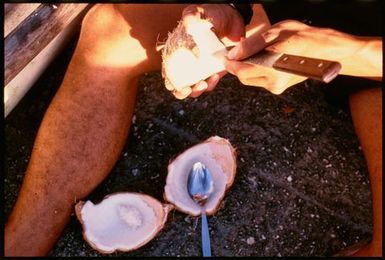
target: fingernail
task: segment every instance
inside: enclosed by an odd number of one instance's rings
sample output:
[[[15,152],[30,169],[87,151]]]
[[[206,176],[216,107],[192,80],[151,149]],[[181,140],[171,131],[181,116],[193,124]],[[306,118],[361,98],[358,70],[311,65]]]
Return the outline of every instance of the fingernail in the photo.
[[[201,91],[206,89],[207,87],[207,83],[203,82],[199,82],[197,86],[196,87],[197,90]]]
[[[238,53],[238,49],[237,46],[233,47],[227,54],[227,58],[230,59],[235,59]]]
[[[262,32],[261,36],[265,42],[266,43],[268,43],[272,41],[276,38],[276,35],[273,33],[269,31],[267,31],[263,33]]]
[[[192,91],[190,87],[186,87],[184,88],[180,91],[181,93],[182,94],[186,96],[190,94]]]

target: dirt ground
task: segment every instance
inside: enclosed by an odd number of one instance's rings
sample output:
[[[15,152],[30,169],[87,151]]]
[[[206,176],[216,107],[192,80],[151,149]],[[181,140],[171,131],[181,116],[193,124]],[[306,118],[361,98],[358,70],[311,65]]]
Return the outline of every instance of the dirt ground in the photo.
[[[310,80],[293,87],[280,95],[274,95],[262,89],[244,86],[234,77],[228,76],[222,79],[215,90],[196,99],[177,100],[164,88],[160,72],[146,74],[141,80],[133,122],[124,150],[109,177],[85,199],[96,203],[109,194],[116,192],[140,192],[150,195],[163,202],[163,193],[169,160],[191,146],[215,135],[227,138],[237,150],[237,172],[235,182],[225,197],[218,213],[208,218],[213,256],[330,256],[346,248],[371,240],[372,233],[371,196],[369,180],[364,158],[352,124],[344,91],[334,91],[338,86],[352,83],[349,78],[339,77],[330,84],[326,85]],[[59,85],[76,43],[75,38],[52,66],[48,69],[22,101],[5,120],[5,143],[6,147],[4,184],[5,214],[7,218],[16,199],[32,149],[33,141],[45,110]],[[172,210],[165,227],[153,240],[139,249],[129,253],[115,253],[110,256],[201,256],[200,219]],[[103,256],[94,250],[82,239],[82,227],[74,214],[49,256]]]

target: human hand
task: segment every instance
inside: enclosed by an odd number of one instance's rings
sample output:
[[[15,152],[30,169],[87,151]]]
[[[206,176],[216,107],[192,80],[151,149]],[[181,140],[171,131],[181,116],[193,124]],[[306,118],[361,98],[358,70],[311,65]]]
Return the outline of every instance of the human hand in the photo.
[[[238,42],[245,34],[245,28],[243,20],[238,11],[227,4],[205,4],[201,5],[190,5],[184,9],[182,16],[182,22],[185,24],[189,24],[205,19],[212,23],[214,31],[220,40],[228,44]],[[215,74],[211,76],[207,79],[199,82],[193,86],[183,88],[182,90],[178,91],[171,86],[167,86],[176,98],[183,99],[187,97],[187,96],[196,97],[200,96],[203,92],[213,90],[219,81],[227,72],[223,71]]]
[[[255,34],[243,40],[228,53],[228,59],[225,64],[226,70],[232,74],[236,75],[243,84],[247,85],[263,87],[276,95],[283,92],[288,88],[307,79],[306,77],[299,76],[259,65],[253,65],[240,62],[239,61],[252,55],[265,48],[274,52],[325,59],[340,61],[347,57],[351,57],[353,53],[357,52],[362,46],[357,39],[350,35],[333,30],[324,28],[312,27],[300,22],[292,20],[286,20],[271,26],[266,32]]]

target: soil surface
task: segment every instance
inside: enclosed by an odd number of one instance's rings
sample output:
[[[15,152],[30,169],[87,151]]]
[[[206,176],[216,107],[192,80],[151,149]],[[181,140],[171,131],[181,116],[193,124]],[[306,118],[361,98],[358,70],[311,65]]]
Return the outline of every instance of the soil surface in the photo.
[[[237,150],[237,172],[234,184],[226,195],[218,212],[208,218],[210,231],[212,254],[216,256],[325,256],[332,255],[344,249],[364,243],[372,238],[372,208],[370,186],[366,164],[354,130],[343,90],[336,95],[335,89],[341,84],[350,84],[350,79],[340,77],[328,85],[308,80],[291,88],[280,95],[274,95],[263,89],[244,86],[234,77],[229,75],[223,78],[213,92],[205,94],[196,99],[176,100],[164,87],[160,72],[145,74],[141,80],[135,112],[126,145],[110,176],[85,199],[97,203],[106,195],[117,192],[141,192],[152,196],[162,202],[168,163],[173,158],[188,148],[215,135],[228,139]],[[5,205],[5,216],[8,216],[16,199],[32,149],[34,139],[45,111],[61,82],[76,42],[76,38],[48,69],[16,108],[5,120],[5,143],[6,147],[4,187]],[[172,210],[164,228],[154,239],[144,246],[130,253],[117,252],[109,256],[201,256],[200,219]],[[74,214],[52,251],[50,256],[103,256],[88,245],[82,237],[82,227]]]

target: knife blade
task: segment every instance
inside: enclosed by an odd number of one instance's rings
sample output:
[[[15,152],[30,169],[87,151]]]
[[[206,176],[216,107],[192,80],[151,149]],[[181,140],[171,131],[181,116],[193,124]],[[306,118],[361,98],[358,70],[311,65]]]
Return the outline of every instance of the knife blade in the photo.
[[[282,53],[277,53],[272,51],[266,50],[262,50],[256,54],[246,59],[242,60],[242,62],[250,64],[255,64],[273,68],[282,71],[318,80],[323,82],[328,83],[332,80],[337,76],[341,69],[341,65],[339,62],[315,58],[294,55]]]

